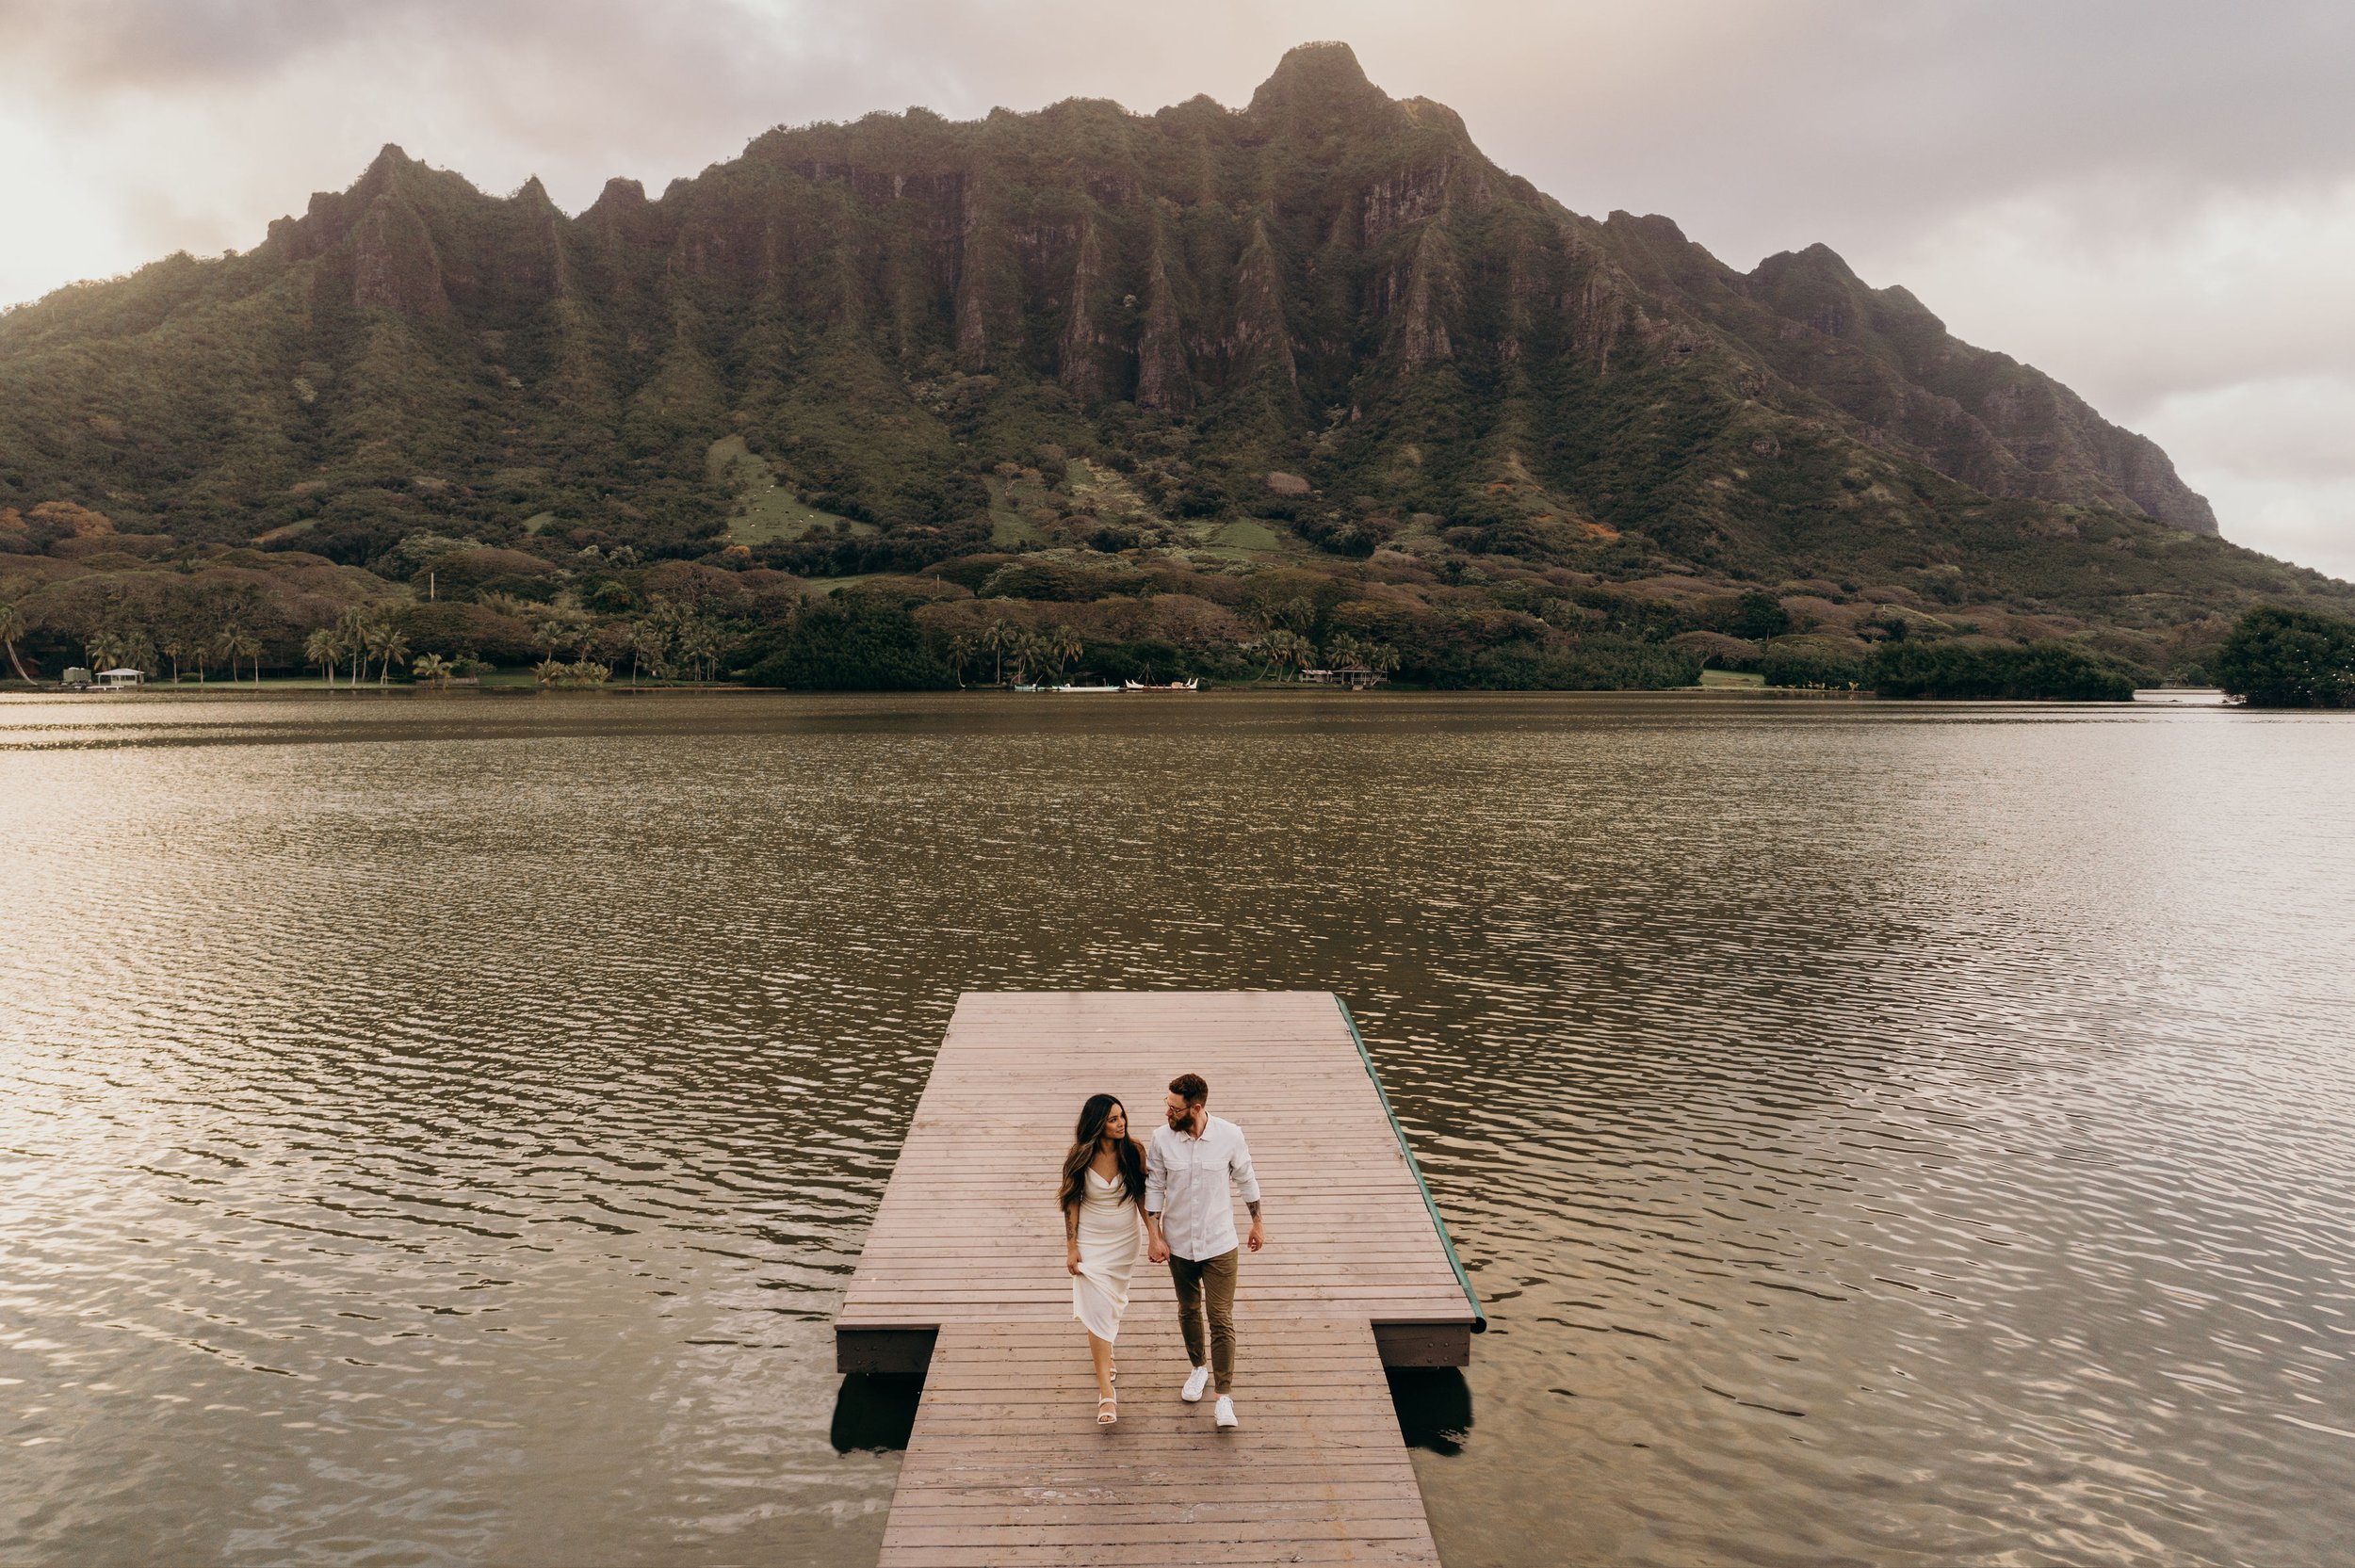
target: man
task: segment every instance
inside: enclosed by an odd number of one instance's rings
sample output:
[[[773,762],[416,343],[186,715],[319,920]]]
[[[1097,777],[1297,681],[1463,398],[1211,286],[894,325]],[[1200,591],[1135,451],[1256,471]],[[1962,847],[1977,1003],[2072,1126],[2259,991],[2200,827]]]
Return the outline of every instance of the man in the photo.
[[[1179,1396],[1188,1403],[1197,1402],[1215,1376],[1215,1427],[1225,1430],[1239,1426],[1231,1396],[1235,1336],[1232,1311],[1240,1258],[1229,1184],[1244,1197],[1251,1218],[1246,1245],[1255,1253],[1264,1243],[1259,1192],[1242,1131],[1233,1123],[1207,1113],[1208,1084],[1189,1072],[1170,1082],[1164,1128],[1156,1129],[1148,1148],[1145,1206],[1150,1261],[1168,1263],[1176,1288],[1184,1336],[1193,1370]],[[1207,1312],[1210,1352],[1206,1355],[1203,1319]]]

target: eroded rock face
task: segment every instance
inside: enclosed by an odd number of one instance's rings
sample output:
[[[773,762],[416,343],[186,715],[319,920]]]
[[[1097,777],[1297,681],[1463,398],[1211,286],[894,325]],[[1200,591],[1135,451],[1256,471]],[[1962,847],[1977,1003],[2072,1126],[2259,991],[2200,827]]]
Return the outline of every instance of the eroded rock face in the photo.
[[[436,317],[447,315],[450,309],[431,235],[416,213],[396,198],[386,194],[369,205],[350,233],[351,299],[355,306],[382,308],[405,315]]]
[[[0,318],[0,357],[62,348],[21,375],[31,395],[0,403],[0,443],[134,489],[130,449],[151,475],[252,466],[207,480],[206,495],[279,493],[312,472],[385,461],[445,468],[484,428],[484,470],[559,469],[605,496],[657,477],[702,486],[701,452],[737,435],[877,526],[957,525],[997,461],[1033,461],[1026,419],[1081,420],[1109,446],[1140,423],[1182,426],[1185,459],[1155,492],[1194,515],[1312,492],[1371,517],[1435,516],[1480,549],[1560,558],[1562,539],[1632,536],[1687,563],[1776,565],[1794,508],[1924,507],[1930,485],[1841,479],[1891,461],[1914,462],[1982,496],[2110,508],[2212,534],[2216,519],[2159,451],[2032,367],[1959,342],[1904,289],[1869,287],[1821,246],[1733,272],[1661,217],[1581,218],[1491,165],[1444,105],[1383,94],[1340,44],[1295,49],[1242,111],[1197,99],[1144,117],[1085,100],[960,124],[919,111],[776,132],[657,197],[617,179],[577,218],[558,211],[535,180],[503,200],[387,146],[349,191],[320,194],[236,265],[187,262],[158,306],[109,315],[79,300]],[[94,334],[144,332],[190,301],[231,313],[273,387],[308,386],[244,424],[251,447],[230,454],[121,442],[69,447],[41,425],[110,404],[83,348]],[[164,389],[203,371],[157,336],[140,373]]]

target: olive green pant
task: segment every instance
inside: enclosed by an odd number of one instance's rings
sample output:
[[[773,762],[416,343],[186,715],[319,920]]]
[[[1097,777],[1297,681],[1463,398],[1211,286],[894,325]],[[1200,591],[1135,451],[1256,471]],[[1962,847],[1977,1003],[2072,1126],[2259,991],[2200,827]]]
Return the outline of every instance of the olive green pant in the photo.
[[[1231,1394],[1234,1355],[1233,1301],[1239,1274],[1240,1249],[1232,1249],[1217,1257],[1196,1261],[1173,1255],[1168,1262],[1178,1297],[1182,1331],[1191,1364],[1198,1367],[1206,1365],[1204,1322],[1207,1308],[1210,1358],[1217,1395]]]

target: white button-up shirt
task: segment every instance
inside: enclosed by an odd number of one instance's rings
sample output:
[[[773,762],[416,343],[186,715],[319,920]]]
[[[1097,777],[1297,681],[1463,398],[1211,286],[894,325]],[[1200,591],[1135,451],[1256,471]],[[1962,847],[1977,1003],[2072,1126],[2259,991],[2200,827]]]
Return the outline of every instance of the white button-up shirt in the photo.
[[[1148,1147],[1145,1211],[1160,1214],[1162,1233],[1174,1255],[1195,1262],[1217,1258],[1238,1247],[1229,1181],[1246,1203],[1259,1203],[1260,1196],[1244,1136],[1236,1123],[1207,1115],[1205,1130],[1198,1138],[1163,1124],[1155,1130]]]

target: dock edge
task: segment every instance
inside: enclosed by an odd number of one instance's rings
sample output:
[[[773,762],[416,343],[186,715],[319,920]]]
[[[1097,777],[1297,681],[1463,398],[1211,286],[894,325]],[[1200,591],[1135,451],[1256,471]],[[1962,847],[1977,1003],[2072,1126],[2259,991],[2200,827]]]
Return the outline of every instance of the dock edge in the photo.
[[[1486,1333],[1487,1326],[1486,1317],[1404,1129],[1396,1114],[1346,1000],[1334,992],[1334,999],[1394,1135],[1407,1168],[1414,1180],[1457,1281],[1474,1316],[1470,1327],[1471,1333]]]

